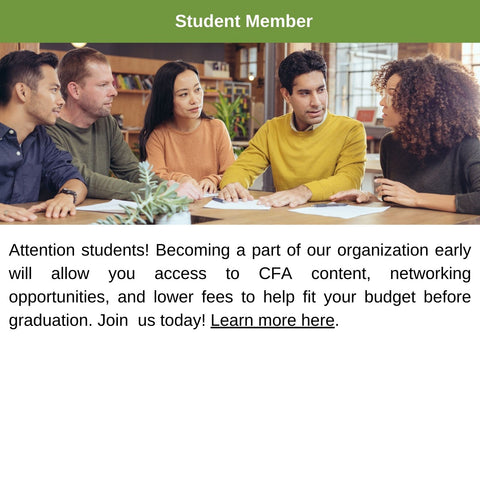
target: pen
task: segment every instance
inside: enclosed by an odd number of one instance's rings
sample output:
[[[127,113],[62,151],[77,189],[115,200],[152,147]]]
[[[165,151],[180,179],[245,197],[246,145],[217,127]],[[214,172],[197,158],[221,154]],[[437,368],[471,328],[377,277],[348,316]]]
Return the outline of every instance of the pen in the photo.
[[[213,197],[212,200],[217,202],[224,203],[224,200],[218,197]]]
[[[312,206],[315,207],[321,207],[338,206],[346,206],[349,204],[343,203],[338,203],[332,202],[330,203],[326,203],[316,204]]]

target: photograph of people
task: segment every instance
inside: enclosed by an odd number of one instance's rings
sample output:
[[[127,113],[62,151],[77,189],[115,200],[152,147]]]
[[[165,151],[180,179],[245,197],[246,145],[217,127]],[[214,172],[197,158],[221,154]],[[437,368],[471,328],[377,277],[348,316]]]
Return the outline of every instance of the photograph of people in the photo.
[[[90,43],[84,46],[58,43],[13,44],[0,42],[0,57],[29,47],[37,54],[53,54],[58,60],[57,72],[59,84],[53,121],[33,129],[46,134],[87,189],[86,199],[76,213],[55,218],[55,223],[88,224],[107,219],[110,212],[99,212],[99,200],[132,201],[132,195],[143,195],[146,185],[145,159],[152,167],[150,180],[176,197],[185,197],[193,223],[220,224],[451,224],[478,223],[480,212],[480,43],[308,43],[128,44]],[[55,198],[63,184],[40,189],[36,198],[10,195],[9,179],[0,185],[0,202],[10,207],[0,209],[0,224],[6,225],[21,208],[24,215],[34,202]],[[38,187],[37,171],[28,171],[17,158],[1,168],[24,175]],[[38,224],[51,222],[51,209],[28,214],[28,222]],[[0,141],[6,149],[9,129],[22,134],[4,114],[5,131]],[[76,206],[82,198],[78,190]],[[30,142],[28,134],[22,148]]]
[[[216,192],[223,174],[228,166],[235,161],[232,145],[226,126],[222,121],[207,116],[203,109],[204,94],[197,69],[191,64],[181,61],[173,61],[165,64],[157,71],[153,83],[150,101],[146,111],[144,125],[140,135],[140,159],[148,161],[153,167],[156,174],[163,179],[173,180],[181,184],[190,183],[203,193],[212,193]]]
[[[449,60],[443,60],[431,54],[424,57],[397,60],[386,63],[374,77],[372,84],[379,91],[383,92],[380,104],[383,110],[383,125],[392,129],[381,141],[380,158],[384,178],[376,179],[378,196],[384,200],[405,206],[472,214],[480,214],[480,143],[478,138],[480,113],[480,90],[474,75],[459,63]],[[356,190],[340,192],[329,197],[334,201],[350,200],[362,203],[377,199],[373,194]]]

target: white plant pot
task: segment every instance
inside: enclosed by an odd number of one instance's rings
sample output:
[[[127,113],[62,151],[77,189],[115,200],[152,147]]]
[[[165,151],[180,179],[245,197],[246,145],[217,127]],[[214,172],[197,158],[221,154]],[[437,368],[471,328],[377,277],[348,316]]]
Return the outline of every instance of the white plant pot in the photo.
[[[191,224],[191,215],[189,211],[184,212],[179,212],[169,216],[165,214],[157,217],[155,223],[158,224],[172,225]]]

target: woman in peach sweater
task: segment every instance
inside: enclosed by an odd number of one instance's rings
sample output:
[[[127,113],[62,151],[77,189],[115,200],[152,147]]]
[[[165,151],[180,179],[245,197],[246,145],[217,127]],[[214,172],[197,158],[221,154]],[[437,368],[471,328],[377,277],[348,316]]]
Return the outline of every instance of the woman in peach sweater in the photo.
[[[149,104],[146,112],[144,126],[140,135],[140,155],[142,161],[147,160],[153,167],[156,174],[163,179],[175,181],[179,183],[190,183],[196,188],[204,193],[216,192],[223,173],[235,160],[232,145],[227,129],[222,121],[208,117],[203,110],[203,92],[196,67],[182,61],[167,62],[157,72],[155,76]]]

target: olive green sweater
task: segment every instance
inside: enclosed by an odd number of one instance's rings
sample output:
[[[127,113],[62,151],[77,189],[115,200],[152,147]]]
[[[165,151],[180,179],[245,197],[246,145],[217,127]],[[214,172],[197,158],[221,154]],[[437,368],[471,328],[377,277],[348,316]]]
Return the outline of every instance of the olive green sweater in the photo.
[[[114,118],[110,116],[99,119],[87,128],[80,128],[59,118],[54,126],[48,126],[47,131],[59,149],[69,151],[73,158],[73,163],[80,171],[86,182],[88,190],[88,197],[106,199],[132,199],[131,192],[137,192],[144,186],[139,181],[138,161],[126,142]],[[115,176],[111,176],[111,171]]]

